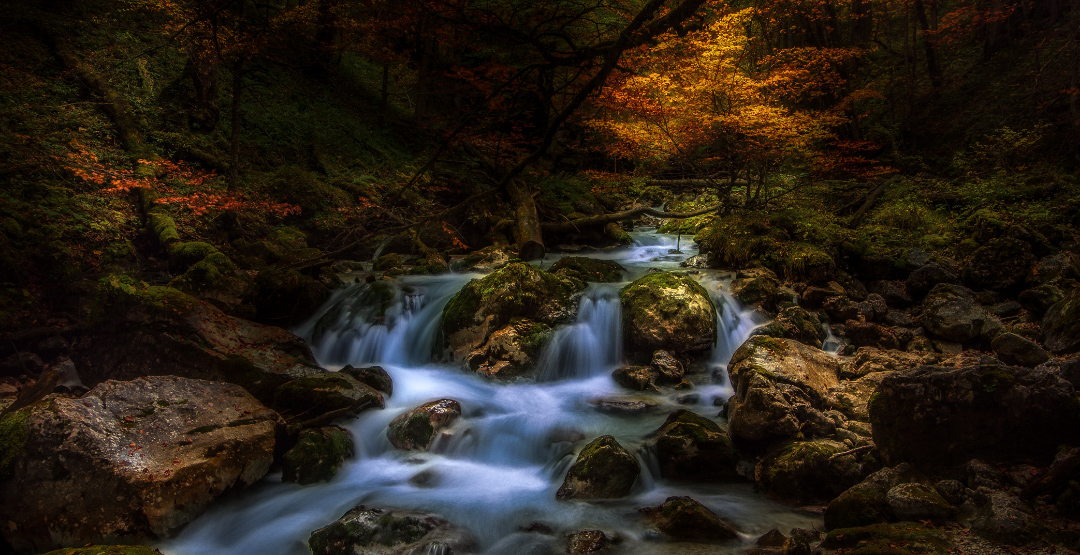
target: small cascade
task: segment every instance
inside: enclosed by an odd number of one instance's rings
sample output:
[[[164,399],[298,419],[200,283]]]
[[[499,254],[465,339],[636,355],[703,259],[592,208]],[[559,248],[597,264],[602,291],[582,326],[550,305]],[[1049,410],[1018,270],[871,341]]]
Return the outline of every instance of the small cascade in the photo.
[[[703,283],[709,291],[717,311],[717,339],[709,359],[709,366],[719,389],[719,395],[725,399],[734,393],[727,369],[729,363],[736,350],[744,343],[754,329],[761,324],[752,311],[743,309],[741,303],[730,294],[719,281],[708,281]]]
[[[831,355],[837,355],[843,349],[844,345],[843,340],[835,335],[829,325],[825,323],[822,323],[822,328],[825,332],[826,336],[820,349]]]
[[[611,371],[622,359],[621,303],[616,288],[609,285],[595,284],[588,289],[579,304],[577,320],[574,324],[557,329],[541,353],[537,366],[537,375],[541,381],[551,381],[572,378],[585,378]]]

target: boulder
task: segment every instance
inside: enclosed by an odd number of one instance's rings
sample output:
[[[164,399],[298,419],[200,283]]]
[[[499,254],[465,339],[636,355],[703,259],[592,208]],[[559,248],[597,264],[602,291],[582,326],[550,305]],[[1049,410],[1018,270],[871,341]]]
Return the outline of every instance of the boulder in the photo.
[[[681,383],[685,372],[683,364],[668,352],[663,350],[658,350],[653,353],[651,365],[652,369],[657,373],[657,381],[662,385],[672,385]]]
[[[868,407],[870,399],[882,380],[892,372],[883,371],[870,373],[856,379],[841,381],[839,385],[829,389],[828,396],[836,398],[836,409],[849,419],[865,422],[869,421],[869,411]]]
[[[1041,317],[1055,304],[1064,299],[1064,294],[1058,287],[1048,284],[1045,284],[1023,291],[1017,297],[1021,306],[1029,311],[1036,316]]]
[[[782,340],[761,336],[750,338],[733,356],[729,368],[729,374],[736,392],[729,402],[727,415],[731,437],[737,441],[755,443],[792,437],[799,433],[802,426],[798,416],[798,407],[805,406],[821,410],[832,406],[836,400],[828,398],[828,390],[838,385],[839,361],[822,351],[791,340]]]
[[[821,543],[822,547],[833,553],[909,555],[932,555],[956,552],[945,532],[931,525],[911,522],[881,523],[864,526],[832,529]]]
[[[568,538],[567,547],[565,551],[568,555],[582,555],[602,551],[610,546],[611,540],[602,530],[585,530],[571,534]]]
[[[576,294],[584,287],[584,282],[541,271],[526,263],[511,263],[482,278],[470,281],[448,302],[443,311],[442,327],[447,339],[448,354],[450,358],[490,377],[511,378],[523,376],[532,370],[533,360],[552,326],[569,321],[574,314]]]
[[[748,306],[756,306],[769,313],[775,313],[780,310],[780,306],[786,298],[781,291],[780,283],[775,274],[768,270],[762,269],[752,269],[740,273],[738,277],[731,283],[731,293],[742,304]]]
[[[348,364],[338,372],[349,375],[361,383],[390,397],[393,392],[393,381],[387,372],[381,366],[374,366],[362,368],[355,368]]]
[[[887,307],[901,308],[905,308],[913,304],[915,301],[909,293],[904,281],[888,280],[879,280],[870,282],[868,289],[871,293],[880,296],[885,302]]]
[[[813,347],[821,347],[827,335],[820,321],[816,315],[798,306],[793,306],[782,309],[774,321],[754,331],[753,335],[763,335],[776,338],[792,339]]]
[[[260,271],[255,278],[255,289],[253,302],[256,310],[256,319],[260,322],[285,327],[297,324],[310,316],[312,311],[326,301],[330,294],[329,289],[315,278],[300,273],[293,269],[274,266]]]
[[[585,282],[594,282],[609,283],[623,281],[623,275],[626,270],[619,264],[613,261],[584,257],[568,256],[560,259],[546,271],[557,274],[562,273]]]
[[[854,455],[834,456],[849,449],[844,443],[823,439],[810,441],[798,441],[787,443],[769,452],[759,461],[755,471],[756,480],[771,498],[800,503],[820,502],[830,499],[859,482],[860,466]]]
[[[625,366],[616,369],[612,374],[612,378],[619,386],[636,391],[655,393],[660,391],[655,384],[658,374],[653,368],[645,366]]]
[[[561,501],[621,498],[629,494],[640,473],[640,466],[636,459],[611,436],[607,435],[596,438],[584,447],[569,470],[563,484],[556,493],[556,499]]]
[[[860,312],[858,303],[845,296],[837,296],[828,298],[823,302],[822,307],[833,321],[840,322],[859,318]]]
[[[1011,237],[1000,237],[991,240],[974,252],[965,264],[962,277],[965,284],[975,289],[989,289],[997,291],[1010,289],[1022,283],[1032,270],[1035,260],[1030,243]]]
[[[627,351],[650,353],[659,349],[671,351],[678,354],[703,352],[715,344],[717,326],[716,309],[707,290],[686,274],[662,272],[647,274],[621,290],[623,322]]]
[[[1042,326],[1044,334],[1043,344],[1052,352],[1056,354],[1065,354],[1080,351],[1080,288],[1075,288],[1069,295],[1048,309],[1042,320]]]
[[[320,372],[306,343],[299,337],[283,329],[254,323],[227,315],[214,306],[170,287],[150,286],[127,277],[114,275],[99,280],[96,289],[96,298],[90,312],[88,329],[73,346],[71,357],[84,384],[91,387],[108,379],[127,380],[149,375],[171,375],[234,383],[242,386],[263,403],[270,404],[277,387],[296,378]]]
[[[728,434],[714,421],[686,410],[680,409],[671,414],[660,428],[654,432],[656,439],[652,446],[660,467],[661,476],[668,479],[702,481],[708,482],[730,480],[739,478],[735,468],[738,461],[738,455]]]
[[[1032,284],[1037,285],[1051,284],[1074,279],[1080,279],[1080,257],[1075,253],[1064,251],[1053,255],[1046,256],[1039,260],[1029,280]]]
[[[956,283],[958,280],[957,276],[949,270],[935,263],[930,263],[915,270],[910,274],[904,283],[905,291],[915,299],[922,299],[937,285],[941,283],[950,284]]]
[[[898,485],[922,481],[922,478],[910,464],[903,463],[895,467],[882,469],[868,476],[860,482],[844,491],[829,502],[824,513],[824,523],[827,530],[864,526],[891,521],[894,517],[887,496],[889,491]]]
[[[940,357],[934,354],[918,353],[910,353],[892,350],[884,350],[872,347],[859,347],[854,356],[842,362],[840,377],[846,380],[854,380],[872,373],[910,369],[923,364],[929,364],[938,361]]]
[[[419,406],[398,416],[390,422],[387,432],[387,437],[395,448],[405,450],[426,450],[431,447],[439,432],[449,426],[461,416],[461,406],[457,401],[450,399],[440,399]]]
[[[1013,333],[1001,333],[996,336],[990,344],[998,359],[1006,364],[1029,367],[1036,367],[1049,359],[1048,353],[1034,341]]]
[[[280,386],[275,390],[271,406],[283,414],[304,419],[308,419],[330,413],[340,417],[357,415],[361,412],[370,408],[385,408],[382,394],[357,380],[347,373],[324,371],[292,380]]]
[[[312,532],[307,543],[314,555],[403,555],[426,554],[458,555],[473,552],[477,543],[468,532],[433,514],[411,511],[374,508],[358,505],[333,523]]]
[[[344,462],[354,454],[354,444],[350,433],[345,429],[335,426],[302,430],[295,445],[282,456],[283,481],[298,483],[302,485],[331,480]]]
[[[898,485],[890,489],[886,495],[886,500],[894,518],[899,521],[929,521],[940,524],[949,519],[956,513],[956,509],[930,485],[921,483],[907,483]]]
[[[0,532],[16,551],[34,553],[65,546],[122,541],[131,542],[165,537],[202,513],[213,499],[231,489],[248,486],[261,478],[272,464],[276,430],[282,425],[279,416],[236,385],[168,376],[151,376],[124,382],[110,380],[99,384],[79,399],[52,396],[0,419],[0,436],[6,439],[0,472],[0,517],[5,523]]]
[[[844,327],[846,336],[853,345],[876,347],[882,349],[898,349],[901,344],[890,328],[863,319],[846,321]]]
[[[976,457],[995,462],[1050,460],[1058,445],[1073,443],[1080,438],[1080,409],[1073,386],[1052,371],[982,364],[954,368],[923,366],[909,371],[893,373],[884,379],[868,405],[875,443],[887,462],[894,464],[903,461],[919,464],[944,465],[966,461]]]
[[[724,541],[738,538],[738,533],[734,528],[726,523],[706,507],[690,497],[670,497],[660,506],[644,508],[639,511],[662,533],[670,539],[686,541]]]
[[[1039,519],[1035,516],[1034,511],[1013,494],[1003,491],[997,491],[984,487],[979,487],[971,497],[977,513],[966,523],[980,536],[1007,544],[1016,545],[1023,545],[1037,539],[1041,530]]]
[[[973,292],[963,287],[949,284],[937,284],[929,293],[924,302],[923,326],[929,334],[944,340],[960,343],[979,337],[990,318],[977,302]]]

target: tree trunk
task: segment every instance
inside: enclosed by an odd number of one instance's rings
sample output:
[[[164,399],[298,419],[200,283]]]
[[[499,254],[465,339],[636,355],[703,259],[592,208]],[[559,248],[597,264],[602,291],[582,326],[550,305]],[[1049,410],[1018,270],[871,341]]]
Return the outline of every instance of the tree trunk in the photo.
[[[515,221],[513,229],[514,238],[519,250],[519,258],[526,261],[542,258],[547,251],[543,241],[543,234],[535,203],[532,196],[519,180],[511,179],[506,185],[506,190],[515,210]]]
[[[239,177],[239,148],[241,111],[240,107],[244,59],[240,57],[233,65],[233,76],[231,110],[230,157],[228,189],[234,191],[238,189]]]
[[[942,83],[942,73],[937,58],[937,53],[932,40],[928,35],[930,31],[929,21],[923,0],[914,0],[914,7],[921,31],[922,41],[925,53],[929,78],[933,89],[938,90]]]

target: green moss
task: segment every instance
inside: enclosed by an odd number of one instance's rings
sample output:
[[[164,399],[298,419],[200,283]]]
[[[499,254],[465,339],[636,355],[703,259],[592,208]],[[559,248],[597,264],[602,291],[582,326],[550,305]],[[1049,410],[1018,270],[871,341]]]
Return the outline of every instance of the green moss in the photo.
[[[583,281],[608,283],[621,281],[625,268],[613,261],[595,259],[584,257],[563,257],[550,267],[547,271],[553,273],[562,271]]]
[[[517,262],[509,264],[483,278],[470,281],[447,304],[443,312],[443,329],[448,334],[454,333],[489,315],[494,316],[493,328],[503,327],[516,317],[522,317],[548,324],[558,323],[551,316],[560,312],[555,308],[569,305],[570,297],[582,284],[541,271],[526,263]]]
[[[332,479],[344,461],[353,456],[354,444],[350,435],[343,429],[332,427],[314,430],[304,430],[300,435],[296,445],[282,456],[283,480],[298,483],[303,485]]]
[[[170,267],[175,271],[184,271],[192,265],[215,253],[220,254],[217,248],[205,242],[188,242],[184,243],[175,243],[169,249],[169,253]]]
[[[8,478],[13,470],[15,460],[22,455],[29,437],[28,426],[26,422],[31,412],[24,409],[5,415],[0,421],[0,480]]]
[[[161,246],[167,248],[171,245],[180,241],[180,237],[178,233],[175,221],[169,216],[159,209],[150,212],[146,217],[146,224],[148,229],[151,233],[158,241]]]
[[[134,308],[162,312],[171,317],[186,317],[199,306],[199,301],[175,288],[163,286],[149,286],[143,282],[122,274],[114,274],[98,280],[97,289],[98,295],[91,309],[91,319],[111,321],[116,318],[117,310],[124,310]]]

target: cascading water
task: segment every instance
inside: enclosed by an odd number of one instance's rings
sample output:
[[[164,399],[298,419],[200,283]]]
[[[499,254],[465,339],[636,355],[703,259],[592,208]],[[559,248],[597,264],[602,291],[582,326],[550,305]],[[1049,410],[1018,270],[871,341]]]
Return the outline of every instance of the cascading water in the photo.
[[[356,284],[340,291],[297,332],[308,341],[321,365],[330,368],[380,363],[392,377],[395,389],[382,411],[370,411],[342,424],[353,433],[357,453],[331,482],[304,486],[282,483],[278,474],[267,477],[261,485],[221,501],[174,539],[158,546],[168,555],[239,554],[290,555],[308,553],[306,541],[312,531],[332,522],[357,504],[434,512],[471,531],[486,554],[546,553],[555,550],[564,532],[600,528],[625,538],[618,549],[632,553],[662,553],[671,545],[648,541],[636,508],[659,504],[672,495],[690,495],[739,528],[747,541],[772,528],[811,527],[819,520],[765,500],[748,483],[710,485],[674,483],[659,479],[643,446],[672,410],[681,406],[714,417],[713,399],[730,396],[725,369],[731,355],[756,324],[723,289],[721,281],[704,276],[701,283],[714,294],[719,326],[715,349],[705,362],[722,381],[697,386],[696,402],[685,391],[669,396],[632,396],[614,384],[609,372],[623,362],[618,285],[591,285],[581,298],[576,321],[555,331],[540,357],[537,382],[497,383],[460,369],[431,363],[442,309],[451,296],[475,275],[448,275]],[[587,440],[609,433],[630,450],[640,450],[645,469],[631,497],[603,503],[559,502],[554,497],[576,452]],[[428,453],[407,453],[393,449],[386,437],[387,424],[397,415],[439,397],[459,400],[464,413]],[[674,269],[688,254],[672,255],[676,237],[640,233],[641,244],[620,252],[597,255],[622,262],[633,280],[651,269]],[[654,408],[632,413],[605,410],[604,399],[644,400]],[[521,532],[533,522],[542,522],[558,533],[549,535]],[[745,545],[711,546],[714,552],[740,552]]]

